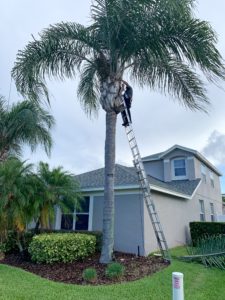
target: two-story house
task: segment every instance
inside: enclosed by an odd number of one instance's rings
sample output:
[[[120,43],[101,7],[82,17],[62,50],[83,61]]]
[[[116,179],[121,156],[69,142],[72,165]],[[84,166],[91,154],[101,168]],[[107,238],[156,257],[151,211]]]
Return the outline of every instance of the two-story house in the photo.
[[[197,151],[176,145],[165,151],[142,158],[152,191],[153,198],[169,247],[186,244],[190,240],[189,229],[189,222],[194,221],[215,221],[217,215],[222,215],[222,203],[219,176],[221,176],[220,172],[204,157]],[[148,213],[143,198],[135,168],[122,166],[117,164],[115,172],[115,250],[132,253],[138,253],[145,255],[157,249],[157,245],[156,240]],[[59,210],[57,211],[55,229],[82,230],[102,230],[104,187],[104,169],[102,168],[76,176],[81,186],[85,199],[80,210],[76,211],[72,214],[63,215]]]

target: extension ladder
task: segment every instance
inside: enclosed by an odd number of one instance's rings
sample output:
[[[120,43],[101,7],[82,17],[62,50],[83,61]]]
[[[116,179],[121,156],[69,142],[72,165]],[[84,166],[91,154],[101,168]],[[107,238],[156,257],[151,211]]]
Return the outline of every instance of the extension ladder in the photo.
[[[140,184],[142,190],[145,203],[147,207],[148,213],[150,217],[157,241],[161,254],[164,259],[170,263],[171,259],[164,233],[155,207],[152,197],[149,183],[146,174],[139,150],[134,133],[131,123],[129,123],[125,128],[126,134],[128,138],[129,145],[133,156],[133,162],[137,172]],[[127,114],[127,109],[126,112]]]

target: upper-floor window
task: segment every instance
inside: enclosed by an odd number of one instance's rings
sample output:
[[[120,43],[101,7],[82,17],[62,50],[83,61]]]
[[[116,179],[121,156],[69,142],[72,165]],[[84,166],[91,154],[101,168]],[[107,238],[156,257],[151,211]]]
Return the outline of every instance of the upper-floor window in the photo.
[[[70,230],[88,230],[89,224],[89,213],[90,201],[90,197],[88,196],[84,198],[79,205],[79,207],[77,207],[73,213],[62,214],[61,223],[61,229]]]
[[[213,188],[214,188],[215,184],[214,186],[214,176],[212,172],[210,172],[210,183]]]
[[[202,164],[201,165],[201,176],[204,183],[206,183],[206,166]]]
[[[210,203],[210,213],[211,221],[214,222],[215,220],[214,206],[214,204],[212,203]]]
[[[200,221],[204,222],[205,220],[205,211],[204,200],[199,200],[200,208]]]
[[[186,166],[186,162],[185,158],[175,158],[177,159],[173,159],[173,175],[174,179],[186,179],[187,177]]]

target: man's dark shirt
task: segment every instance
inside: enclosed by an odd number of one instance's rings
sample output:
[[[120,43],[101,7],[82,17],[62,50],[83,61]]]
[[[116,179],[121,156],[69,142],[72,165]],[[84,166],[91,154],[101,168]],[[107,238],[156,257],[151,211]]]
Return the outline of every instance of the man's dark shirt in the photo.
[[[131,107],[131,103],[133,94],[133,89],[129,86],[127,86],[124,94],[124,98],[126,105],[128,109]]]

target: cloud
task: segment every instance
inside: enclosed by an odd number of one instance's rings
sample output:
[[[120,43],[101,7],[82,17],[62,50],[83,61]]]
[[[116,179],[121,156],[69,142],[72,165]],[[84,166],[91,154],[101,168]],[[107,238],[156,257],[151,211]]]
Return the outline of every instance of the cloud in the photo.
[[[209,137],[206,145],[203,149],[202,151],[204,155],[210,159],[215,164],[218,166],[225,166],[225,134],[223,134],[216,130],[214,130]]]

